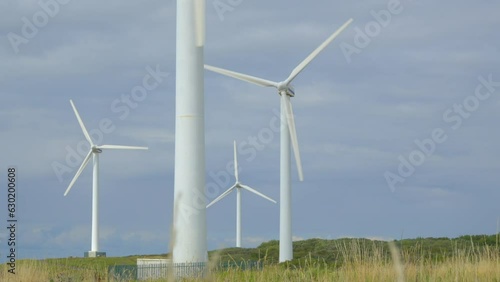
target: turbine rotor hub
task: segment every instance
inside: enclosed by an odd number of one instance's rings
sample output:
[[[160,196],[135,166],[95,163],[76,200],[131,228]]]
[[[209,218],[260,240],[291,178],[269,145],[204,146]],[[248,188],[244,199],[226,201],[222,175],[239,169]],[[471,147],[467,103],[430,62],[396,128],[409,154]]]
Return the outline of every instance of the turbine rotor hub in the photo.
[[[295,91],[293,86],[292,85],[288,85],[283,82],[279,83],[277,88],[278,88],[279,95],[283,95],[284,94],[289,96],[290,97],[294,97],[295,95]]]
[[[92,150],[93,153],[102,153],[102,149],[100,149],[95,146],[93,146],[91,150]]]

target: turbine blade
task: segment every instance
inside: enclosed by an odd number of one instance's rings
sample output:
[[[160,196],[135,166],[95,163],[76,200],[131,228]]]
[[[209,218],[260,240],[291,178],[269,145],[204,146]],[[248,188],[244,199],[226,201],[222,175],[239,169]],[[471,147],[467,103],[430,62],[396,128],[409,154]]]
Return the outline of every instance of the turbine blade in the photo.
[[[91,149],[83,161],[80,167],[70,183],[67,189],[64,194],[65,197],[69,192],[80,175],[81,174],[88,163],[92,155],[92,151]]]
[[[72,100],[70,100],[71,105],[74,111],[78,121],[81,127],[85,137],[87,140],[91,145],[92,146],[94,145],[86,128]]]
[[[96,148],[101,149],[117,149],[134,150],[148,150],[148,147],[131,146],[113,145],[103,145],[99,146],[96,146]]]
[[[249,186],[240,184],[241,187],[251,192],[268,200],[274,203],[276,203],[276,201],[269,197],[261,193],[250,187]]]
[[[268,80],[248,75],[239,73],[208,65],[205,65],[205,69],[225,75],[231,77],[244,81],[259,85],[259,86],[270,87],[278,87],[278,83]]]
[[[326,40],[316,49],[303,61],[292,71],[290,75],[284,83],[289,84],[307,65],[322,51],[350,24],[353,20],[352,18],[345,23]]]
[[[205,38],[206,34],[205,25],[205,15],[206,11],[205,4],[205,0],[195,0],[194,5],[195,21],[196,43],[197,47],[203,47],[205,44]]]
[[[303,173],[300,154],[297,135],[296,130],[294,119],[293,111],[291,103],[290,98],[288,95],[284,95],[284,99],[286,99],[285,103],[286,107],[285,107],[288,126],[293,149],[297,167],[300,181],[303,181]]]
[[[239,182],[238,168],[237,153],[237,149],[236,142],[234,139],[234,160],[235,174],[236,182]]]
[[[211,206],[222,199],[223,198],[225,197],[232,192],[232,189],[233,191],[235,187],[236,189],[236,184],[234,185],[227,190],[214,200],[205,207],[207,208]]]

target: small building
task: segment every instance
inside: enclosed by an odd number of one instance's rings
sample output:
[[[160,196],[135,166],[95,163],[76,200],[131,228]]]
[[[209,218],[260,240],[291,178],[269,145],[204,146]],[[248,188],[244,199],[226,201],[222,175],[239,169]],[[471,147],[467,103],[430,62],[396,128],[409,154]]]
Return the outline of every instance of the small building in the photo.
[[[137,280],[159,279],[168,277],[168,268],[172,266],[171,259],[142,259],[138,258],[137,261]]]

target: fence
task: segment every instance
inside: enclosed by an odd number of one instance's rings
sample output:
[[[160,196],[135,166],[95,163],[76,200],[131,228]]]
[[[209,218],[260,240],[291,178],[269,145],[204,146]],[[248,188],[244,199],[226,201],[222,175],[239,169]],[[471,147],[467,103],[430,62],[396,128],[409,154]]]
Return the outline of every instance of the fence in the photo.
[[[215,272],[216,271],[225,271],[229,269],[250,270],[262,270],[264,264],[260,261],[244,261],[240,262],[230,261],[225,263],[220,263],[214,267]]]
[[[170,274],[174,277],[204,277],[207,270],[207,263],[184,263],[182,264],[160,264],[152,265],[154,264],[146,265],[117,265],[108,267],[108,281],[127,281],[142,280],[168,278]],[[221,263],[213,267],[211,271],[226,271],[229,269],[252,270],[262,270],[263,266],[262,262],[252,261],[236,263],[236,262]]]

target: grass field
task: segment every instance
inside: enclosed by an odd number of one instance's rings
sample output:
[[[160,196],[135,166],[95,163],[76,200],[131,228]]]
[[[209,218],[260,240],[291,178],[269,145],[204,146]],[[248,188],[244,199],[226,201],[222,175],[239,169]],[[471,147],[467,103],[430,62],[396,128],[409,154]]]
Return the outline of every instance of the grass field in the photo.
[[[282,264],[276,263],[276,241],[265,243],[254,249],[229,249],[210,252],[210,265],[215,266],[222,262],[236,262],[248,259],[259,260],[264,264],[263,270],[243,270],[236,268],[210,271],[205,280],[185,280],[189,281],[496,281],[500,281],[500,252],[497,235],[491,236],[465,236],[453,239],[443,238],[432,238],[395,241],[390,243],[363,239],[350,239],[328,240],[313,239],[294,243],[294,256],[298,258],[291,262]],[[108,281],[108,266],[119,265],[132,265],[136,263],[137,256],[115,258],[99,258],[95,259],[75,258],[39,260],[22,260],[17,263],[15,275],[8,273],[5,264],[0,269],[0,281]]]

